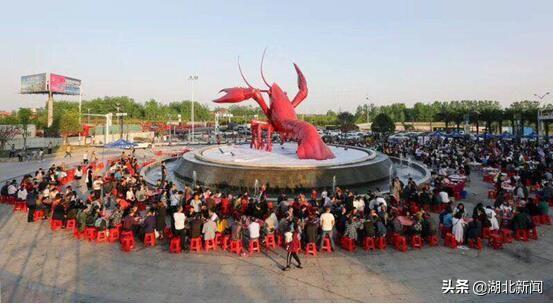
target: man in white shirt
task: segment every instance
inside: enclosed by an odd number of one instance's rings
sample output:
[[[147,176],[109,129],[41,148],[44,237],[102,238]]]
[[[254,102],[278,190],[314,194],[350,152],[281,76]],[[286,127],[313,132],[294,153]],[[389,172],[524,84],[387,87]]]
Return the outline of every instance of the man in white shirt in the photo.
[[[328,235],[330,240],[332,249],[334,250],[335,246],[333,238],[333,230],[335,223],[335,219],[333,215],[330,211],[330,210],[329,206],[325,208],[325,213],[323,213],[320,217],[320,222],[322,230],[321,236],[320,247],[321,249],[326,235]]]
[[[438,195],[439,195],[440,203],[446,204],[450,202],[449,196],[447,192],[442,190],[443,191],[440,191]]]
[[[175,230],[175,235],[180,237],[181,239],[181,248],[184,248],[185,244],[186,244],[185,239],[186,234],[184,228],[185,230],[185,225],[186,217],[184,213],[183,212],[183,206],[178,206],[177,210],[173,215]]]
[[[26,189],[22,184],[17,192],[17,199],[20,201],[26,201],[27,195],[28,194]]]
[[[8,187],[8,195],[14,197],[15,197],[18,190],[16,185],[16,181],[14,179],[11,184]]]
[[[250,240],[255,240],[259,238],[260,234],[260,225],[255,220],[255,218],[251,218],[251,221],[249,225],[248,226],[249,236]]]

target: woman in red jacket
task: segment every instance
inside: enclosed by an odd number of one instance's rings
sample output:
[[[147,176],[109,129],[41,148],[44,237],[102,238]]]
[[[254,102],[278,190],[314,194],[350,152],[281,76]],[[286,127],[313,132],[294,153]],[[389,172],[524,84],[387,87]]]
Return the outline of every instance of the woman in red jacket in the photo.
[[[286,244],[287,254],[287,263],[283,270],[284,272],[290,268],[292,257],[296,260],[297,264],[297,268],[302,268],[300,259],[297,253],[298,253],[301,247],[300,236],[297,227],[292,234],[292,231],[287,231],[284,235]],[[293,225],[296,227],[298,225]]]

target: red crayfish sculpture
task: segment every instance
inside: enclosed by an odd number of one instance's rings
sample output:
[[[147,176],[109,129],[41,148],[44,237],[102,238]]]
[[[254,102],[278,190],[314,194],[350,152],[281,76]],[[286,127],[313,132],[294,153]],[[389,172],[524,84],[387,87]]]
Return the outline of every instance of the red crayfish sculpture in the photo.
[[[250,99],[254,100],[258,103],[274,130],[278,132],[282,140],[294,140],[298,142],[297,155],[300,159],[311,159],[322,160],[334,158],[335,156],[319,135],[316,128],[312,125],[304,121],[298,120],[294,109],[307,97],[308,90],[305,78],[298,66],[294,64],[298,77],[298,85],[299,91],[291,102],[286,94],[275,82],[271,85],[267,82],[263,74],[263,67],[264,51],[261,63],[261,76],[264,83],[268,86],[268,90],[263,90],[255,88],[246,80],[239,63],[238,64],[241,76],[249,88],[236,87],[223,89],[219,91],[227,94],[213,101],[217,103],[236,103]],[[270,106],[267,105],[261,93],[265,93],[269,96],[270,102]]]

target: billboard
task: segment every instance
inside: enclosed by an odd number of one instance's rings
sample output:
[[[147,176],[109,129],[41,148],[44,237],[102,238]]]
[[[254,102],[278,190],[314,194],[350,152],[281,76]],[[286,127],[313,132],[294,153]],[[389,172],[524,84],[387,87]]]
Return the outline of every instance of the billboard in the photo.
[[[21,88],[20,93],[24,94],[43,93],[48,93],[47,86],[47,73],[42,73],[38,74],[23,76],[21,78]]]
[[[81,86],[81,80],[64,76],[54,74],[50,74],[50,79],[49,86],[50,92],[59,94],[74,95],[79,95]]]

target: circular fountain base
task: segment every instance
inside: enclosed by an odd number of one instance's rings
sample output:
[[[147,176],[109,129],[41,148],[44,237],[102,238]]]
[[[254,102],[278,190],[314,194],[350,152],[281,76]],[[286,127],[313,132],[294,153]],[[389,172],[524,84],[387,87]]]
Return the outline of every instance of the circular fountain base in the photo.
[[[390,174],[391,160],[384,154],[365,148],[329,146],[337,158],[322,161],[298,159],[296,153],[297,143],[286,143],[282,145],[275,145],[272,152],[251,149],[248,145],[228,145],[210,146],[185,154],[175,172],[176,176],[181,178],[188,182],[196,181],[198,184],[221,187],[240,188],[249,188],[256,184],[265,184],[272,189],[303,189],[332,187],[334,185],[347,186],[360,185],[388,179]]]

